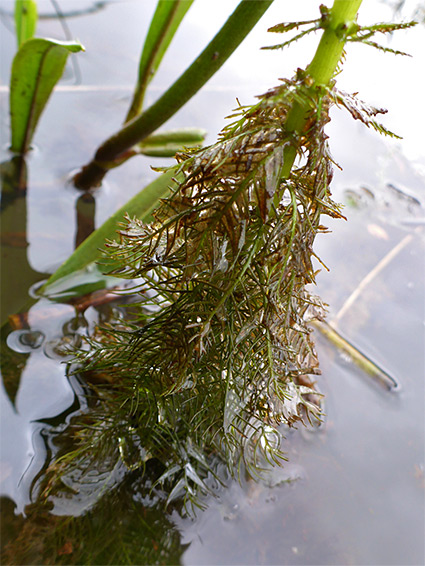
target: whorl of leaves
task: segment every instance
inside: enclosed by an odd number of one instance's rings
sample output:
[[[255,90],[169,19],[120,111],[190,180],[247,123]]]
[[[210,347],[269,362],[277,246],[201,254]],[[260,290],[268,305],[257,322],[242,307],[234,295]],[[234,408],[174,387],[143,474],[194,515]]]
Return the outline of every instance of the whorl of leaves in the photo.
[[[415,20],[410,22],[392,23],[380,23],[369,26],[361,26],[356,23],[352,23],[351,26],[343,26],[340,28],[336,28],[336,32],[343,36],[347,42],[358,42],[392,54],[409,56],[410,54],[384,46],[370,39],[377,34],[390,34],[395,31],[408,29],[416,25]],[[321,16],[316,19],[303,21],[278,24],[268,29],[269,32],[280,33],[285,33],[302,28],[306,28],[282,43],[261,48],[271,50],[282,49],[297,41],[306,35],[319,30],[325,30],[332,25],[332,19],[330,11],[325,5],[320,6]]]

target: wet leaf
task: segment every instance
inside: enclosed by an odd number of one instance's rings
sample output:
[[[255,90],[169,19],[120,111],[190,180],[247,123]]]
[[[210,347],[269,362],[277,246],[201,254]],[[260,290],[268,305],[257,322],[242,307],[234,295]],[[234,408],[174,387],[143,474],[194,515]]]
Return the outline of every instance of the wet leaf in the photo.
[[[206,485],[198,475],[191,464],[187,463],[185,466],[185,473],[188,479],[189,479],[194,482],[197,486],[201,488],[201,490],[208,491],[208,489]]]
[[[351,94],[335,88],[332,94],[335,103],[348,111],[354,119],[359,120],[368,127],[371,127],[380,133],[394,138],[401,139],[398,135],[385,128],[382,124],[375,120],[375,116],[382,114],[386,114],[387,110],[383,108],[377,108],[366,103],[359,99],[355,94]]]
[[[53,89],[63,72],[69,53],[84,50],[83,46],[77,42],[61,42],[54,40],[36,38],[27,40],[21,47],[13,59],[10,90],[11,136],[12,134],[11,150],[18,153],[25,153],[28,149],[37,124]]]

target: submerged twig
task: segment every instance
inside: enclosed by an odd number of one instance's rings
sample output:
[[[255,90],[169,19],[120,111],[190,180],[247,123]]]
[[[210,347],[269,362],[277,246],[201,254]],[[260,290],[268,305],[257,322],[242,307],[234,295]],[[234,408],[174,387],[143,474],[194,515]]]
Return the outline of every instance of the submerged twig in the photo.
[[[351,342],[342,336],[339,330],[334,327],[332,323],[327,323],[324,321],[314,321],[313,325],[319,329],[336,347],[346,353],[358,367],[375,380],[389,390],[394,390],[399,389],[399,385],[397,381],[393,376],[383,369],[373,360],[365,354]]]

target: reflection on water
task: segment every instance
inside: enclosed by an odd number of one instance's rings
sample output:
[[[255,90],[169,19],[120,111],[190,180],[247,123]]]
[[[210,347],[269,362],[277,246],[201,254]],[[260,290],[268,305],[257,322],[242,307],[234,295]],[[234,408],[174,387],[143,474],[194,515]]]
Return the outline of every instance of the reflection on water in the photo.
[[[335,173],[335,197],[353,205],[347,208],[348,223],[331,223],[332,234],[318,239],[316,252],[332,270],[319,274],[319,293],[330,305],[330,317],[355,344],[394,375],[401,384],[400,392],[388,393],[374,384],[318,334],[317,338],[322,370],[320,388],[326,396],[326,422],[317,432],[292,431],[285,440],[289,463],[285,468],[274,470],[267,483],[230,480],[222,469],[223,487],[215,486],[216,497],[206,498],[207,508],[189,519],[177,507],[163,513],[164,494],[151,489],[156,470],[147,466],[145,476],[117,467],[112,477],[94,476],[78,495],[78,481],[69,486],[71,496],[55,503],[56,514],[44,509],[42,514],[32,505],[51,454],[65,450],[60,433],[77,412],[87,410],[86,386],[66,373],[67,341],[73,343],[97,323],[102,310],[89,307],[81,317],[72,306],[31,300],[28,289],[67,258],[76,244],[153,177],[149,160],[142,158],[112,172],[103,189],[86,199],[67,185],[68,173],[86,161],[98,143],[114,129],[125,112],[131,91],[121,87],[132,83],[142,31],[132,33],[139,19],[146,26],[153,8],[147,3],[108,3],[101,13],[107,37],[96,34],[96,42],[103,42],[102,51],[95,46],[91,16],[68,20],[71,30],[89,49],[81,64],[83,84],[118,86],[99,98],[96,92],[56,92],[36,135],[37,147],[28,158],[27,195],[15,191],[13,199],[8,185],[2,194],[2,221],[3,315],[15,313],[28,302],[28,313],[18,330],[2,327],[1,455],[2,545],[16,538],[28,563],[40,563],[40,545],[27,548],[24,541],[42,540],[57,563],[86,563],[95,556],[98,563],[233,564],[423,564],[424,500],[424,362],[423,358],[424,314],[424,160],[410,161],[403,154],[404,145],[388,144],[339,115],[334,116],[329,132],[335,157],[345,170]],[[276,58],[273,69],[253,80],[230,62],[219,77],[170,123],[170,127],[193,125],[209,129],[211,142],[238,95],[247,99],[275,83]],[[350,295],[407,236],[412,237],[373,275],[349,307],[342,311]],[[123,18],[115,39],[119,54],[110,52],[111,23]],[[264,27],[282,19],[283,2],[277,2]],[[255,49],[269,42],[260,31],[247,42]],[[7,95],[1,92],[2,124],[7,120]],[[223,86],[240,82],[245,86],[230,92]],[[203,36],[193,24],[188,37]],[[395,121],[410,121],[395,109]],[[350,58],[349,69],[364,66]],[[70,2],[61,2],[63,12],[69,12]],[[46,35],[51,28],[48,19],[43,24]],[[14,49],[11,37],[5,54]],[[172,66],[172,59],[164,62],[168,71]],[[3,85],[8,81],[3,64]],[[5,151],[1,162],[11,160]],[[74,523],[66,513],[78,516]],[[371,2],[371,12],[380,4]],[[173,55],[178,59],[180,43]]]

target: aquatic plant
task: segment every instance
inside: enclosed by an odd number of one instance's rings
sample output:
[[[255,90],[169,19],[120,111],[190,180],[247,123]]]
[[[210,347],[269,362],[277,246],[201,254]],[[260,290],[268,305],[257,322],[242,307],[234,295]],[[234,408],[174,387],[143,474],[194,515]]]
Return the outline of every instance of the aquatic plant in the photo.
[[[79,42],[71,41],[64,42],[45,38],[34,38],[38,17],[37,4],[35,0],[15,0],[14,16],[18,51],[13,59],[10,82],[10,90],[11,144],[10,149],[15,153],[23,155],[29,150],[31,141],[42,113],[49,99],[54,87],[62,75],[69,54],[85,50]]]
[[[285,459],[281,444],[286,429],[301,423],[321,422],[321,400],[314,380],[319,371],[309,321],[325,316],[321,300],[305,290],[315,279],[313,242],[317,234],[326,230],[322,223],[322,216],[342,217],[340,207],[331,199],[332,160],[325,131],[333,104],[347,109],[353,117],[383,133],[391,135],[375,118],[386,110],[375,108],[336,88],[334,79],[347,41],[363,41],[374,46],[370,39],[376,32],[389,32],[412,24],[382,24],[362,29],[355,20],[361,1],[336,0],[331,10],[321,6],[321,15],[316,21],[277,26],[272,31],[289,31],[305,24],[324,31],[311,65],[258,97],[255,105],[237,108],[215,144],[207,148],[178,153],[171,195],[163,199],[149,225],[129,216],[119,231],[120,241],[109,241],[104,261],[111,274],[131,280],[133,301],[126,316],[101,327],[87,340],[87,348],[80,352],[73,370],[89,381],[89,408],[73,420],[76,448],[62,455],[51,467],[45,497],[55,492],[54,478],[75,474],[81,479],[98,461],[110,468],[124,464],[131,472],[159,461],[163,469],[156,482],[167,487],[167,503],[180,498],[186,503],[199,504],[199,492],[209,492],[217,460],[225,461],[231,474],[247,470],[254,476]]]

